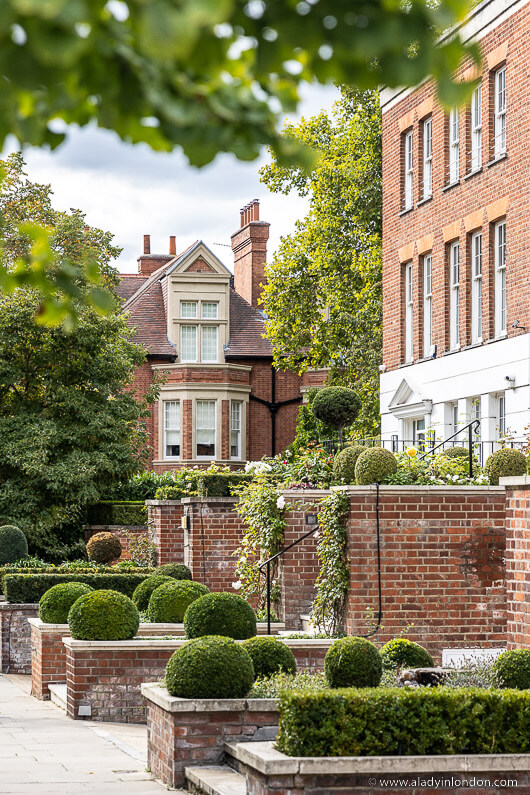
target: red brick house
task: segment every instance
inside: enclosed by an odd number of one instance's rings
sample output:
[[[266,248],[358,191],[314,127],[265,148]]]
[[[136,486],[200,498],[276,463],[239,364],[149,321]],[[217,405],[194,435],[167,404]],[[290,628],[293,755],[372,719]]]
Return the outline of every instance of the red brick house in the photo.
[[[383,128],[383,359],[381,382],[382,436],[387,443],[420,442],[429,433],[441,441],[476,418],[482,421],[475,441],[488,443],[478,449],[485,458],[504,436],[523,442],[530,424],[530,286],[528,220],[530,213],[528,132],[530,125],[528,50],[530,43],[530,3],[519,0],[482,0],[459,28],[462,39],[480,43],[483,64],[479,70],[464,62],[456,74],[461,80],[478,79],[469,105],[448,111],[438,104],[433,83],[429,80],[412,89],[384,89],[381,93]]]
[[[155,373],[163,373],[165,381],[148,423],[152,452],[150,465],[156,472],[183,466],[208,465],[212,462],[240,468],[245,462],[280,452],[294,439],[298,409],[304,387],[321,382],[321,375],[314,373],[302,378],[293,373],[276,371],[272,366],[272,347],[265,337],[264,314],[259,308],[260,286],[265,280],[266,248],[270,224],[259,220],[259,203],[255,200],[241,211],[241,226],[232,236],[234,275],[202,241],[197,241],[179,255],[175,254],[175,237],[170,237],[169,254],[150,254],[150,236],[144,236],[144,252],[138,259],[138,274],[122,274],[119,290],[131,326],[137,329],[134,340],[146,348],[147,361],[137,372],[134,387],[143,394],[152,383]]]

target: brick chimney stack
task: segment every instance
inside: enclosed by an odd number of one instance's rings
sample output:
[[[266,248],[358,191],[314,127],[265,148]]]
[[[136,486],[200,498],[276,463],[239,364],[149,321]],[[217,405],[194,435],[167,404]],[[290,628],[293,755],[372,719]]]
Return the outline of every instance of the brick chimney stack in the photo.
[[[144,235],[143,254],[137,259],[138,265],[138,273],[147,277],[174,258],[176,254],[176,236],[170,236],[169,241],[169,254],[165,255],[155,254],[151,254],[150,235]]]
[[[265,274],[266,252],[270,224],[259,220],[259,200],[255,199],[240,210],[240,229],[231,236],[232,248],[234,255],[234,283],[235,289],[248,303],[257,308],[260,306],[261,285],[265,284]]]

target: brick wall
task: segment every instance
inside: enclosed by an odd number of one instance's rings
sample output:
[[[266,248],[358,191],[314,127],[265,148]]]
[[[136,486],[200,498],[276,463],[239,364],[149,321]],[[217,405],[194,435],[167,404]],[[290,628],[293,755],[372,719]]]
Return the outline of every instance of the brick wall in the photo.
[[[24,604],[0,603],[0,672],[4,673],[21,674],[27,675],[31,673],[30,626],[27,619],[38,615],[38,605],[31,603]]]
[[[122,546],[122,553],[119,560],[130,560],[131,556],[128,538],[126,534],[127,533],[134,537],[147,535],[148,531],[147,525],[128,526],[118,525],[103,525],[95,526],[85,527],[85,545],[93,535],[103,532],[110,532],[117,536]]]
[[[526,4],[480,38],[483,59],[481,75],[482,99],[482,168],[470,176],[470,107],[460,109],[459,181],[448,190],[448,114],[437,102],[433,83],[428,80],[383,111],[383,360],[388,370],[398,367],[405,359],[403,324],[403,264],[413,262],[414,308],[414,361],[423,358],[421,334],[422,322],[422,255],[432,250],[433,342],[438,348],[438,356],[449,348],[448,247],[453,240],[460,242],[460,339],[462,347],[470,343],[471,279],[470,234],[482,230],[482,264],[483,338],[485,345],[494,338],[494,267],[492,233],[494,223],[505,216],[507,223],[507,298],[508,336],[520,335],[521,329],[511,329],[511,320],[517,318],[522,326],[530,327],[530,280],[528,276],[528,245],[526,232],[528,209],[528,173],[530,158],[527,142],[527,131],[529,123],[527,53],[530,24],[530,6]],[[493,73],[506,63],[507,127],[507,156],[493,163]],[[432,115],[433,188],[432,198],[422,202],[420,165],[422,161],[422,121]],[[414,144],[414,209],[403,213],[403,134],[412,129]],[[456,72],[457,79],[474,77],[467,60]]]
[[[159,565],[171,562],[184,563],[184,531],[181,525],[184,510],[180,500],[171,500],[165,501],[147,500],[148,516],[149,527],[156,545]]]
[[[506,552],[507,596],[507,626],[508,648],[530,648],[530,480],[527,475],[523,480],[529,481],[526,485],[507,487],[507,508],[506,531],[507,535]]]

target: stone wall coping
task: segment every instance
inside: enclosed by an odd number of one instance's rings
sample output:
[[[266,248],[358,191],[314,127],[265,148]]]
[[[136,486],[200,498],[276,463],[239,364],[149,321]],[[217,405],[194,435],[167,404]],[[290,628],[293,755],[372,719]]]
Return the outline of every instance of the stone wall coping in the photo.
[[[526,473],[526,475],[514,477],[515,476],[505,477],[499,477],[499,484],[504,487],[510,487],[508,488],[519,487],[530,487],[530,475]]]
[[[487,485],[454,485],[456,486],[444,485],[380,485],[379,489],[381,493],[392,493],[397,495],[410,493],[417,495],[427,492],[435,494],[439,494],[443,492],[448,492],[452,494],[465,493],[470,494],[476,494],[484,492],[503,493],[505,489],[504,485],[495,486]],[[376,494],[376,484],[372,485],[355,485],[335,486],[330,490],[341,490],[353,494],[367,492]]]
[[[158,683],[142,683],[141,692],[144,697],[166,711],[174,713],[179,712],[202,712],[219,711],[223,712],[236,711],[256,711],[261,712],[278,711],[278,703],[276,699],[191,699],[174,697],[169,694],[166,688]]]
[[[134,638],[126,640],[82,640],[69,637],[63,637],[63,644],[76,651],[89,649],[100,650],[118,651],[122,649],[133,649],[142,650],[146,648],[155,648],[164,649],[169,648],[178,649],[190,640],[184,637],[175,636],[169,639],[147,637],[139,635]],[[327,649],[337,639],[301,638],[296,639],[279,637],[289,648],[302,648]],[[55,625],[61,627],[67,632],[67,625]],[[243,640],[236,640],[236,643],[243,643]],[[145,627],[150,625],[141,625]]]
[[[242,763],[251,767],[266,775],[297,774],[317,775],[384,774],[398,775],[403,773],[473,772],[530,771],[530,754],[402,756],[338,757],[289,757],[274,748],[274,742],[225,743],[225,751]]]
[[[184,634],[184,629],[183,624],[173,623],[141,623],[138,631],[138,635],[149,635],[149,633],[154,631],[179,634]],[[57,624],[44,622],[39,618],[28,618],[28,622],[37,629],[42,632],[51,633],[69,633],[69,625],[66,623]]]
[[[237,497],[228,496],[208,497],[201,498],[199,497],[194,496],[190,497],[185,497],[181,498],[181,505],[200,504],[228,504],[232,505],[239,501]]]
[[[39,608],[39,603],[20,603],[0,602],[0,611],[23,610],[32,611]]]

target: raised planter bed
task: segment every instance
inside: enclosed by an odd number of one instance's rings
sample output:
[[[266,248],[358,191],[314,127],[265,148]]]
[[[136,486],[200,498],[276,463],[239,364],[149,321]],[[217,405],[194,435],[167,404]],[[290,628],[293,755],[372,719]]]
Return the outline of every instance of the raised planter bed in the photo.
[[[279,714],[276,699],[184,699],[171,697],[165,689],[156,684],[142,684],[142,692],[147,704],[148,746],[148,765],[152,773],[169,787],[183,786],[185,777],[184,771],[187,766],[196,765],[219,764],[224,757],[224,745],[227,740],[234,742],[253,740],[258,741],[276,734]]]
[[[27,675],[31,673],[31,656],[30,627],[27,619],[38,616],[38,604],[32,603],[24,603],[20,604],[14,603],[0,602],[0,673],[23,674]]]
[[[185,638],[163,639],[139,638],[123,641],[83,641],[66,637],[62,640],[66,651],[67,713],[73,719],[90,716],[92,720],[146,723],[146,712],[141,693],[141,683],[159,681],[164,675],[167,662],[174,651],[186,642]],[[285,639],[286,644],[293,650],[299,669],[308,668],[315,670],[323,667],[323,660],[332,640]]]
[[[441,795],[460,795],[464,792],[497,795],[513,788],[526,793],[530,784],[530,754],[427,756],[341,757],[290,757],[276,750],[271,741],[250,743],[230,743],[224,746],[229,760],[246,778],[247,792],[251,795],[277,795],[288,792],[298,795],[321,793],[343,795],[347,793],[366,795],[378,793],[401,792],[416,795],[431,792]]]

